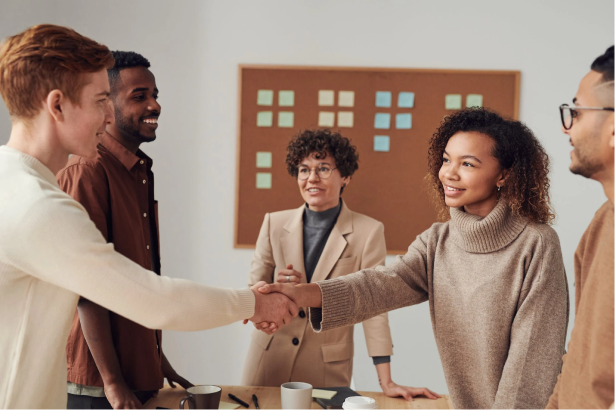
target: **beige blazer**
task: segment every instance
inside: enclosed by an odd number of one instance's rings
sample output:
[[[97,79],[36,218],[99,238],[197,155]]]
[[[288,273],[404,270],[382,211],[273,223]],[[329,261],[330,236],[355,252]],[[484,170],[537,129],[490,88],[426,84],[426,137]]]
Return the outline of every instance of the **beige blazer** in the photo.
[[[352,374],[353,344],[353,325],[316,334],[308,324],[307,309],[301,309],[300,314],[291,323],[271,336],[257,330],[253,332],[243,372],[242,385],[265,386],[277,386],[289,381],[298,381],[310,383],[315,387],[349,386]],[[311,283],[349,274],[363,269],[385,264],[386,251],[383,224],[367,216],[353,212],[343,203],[338,219],[329,237],[314,272]],[[297,209],[266,214],[256,245],[249,282],[250,286],[259,281],[273,282],[277,280],[278,272],[290,264],[299,272],[305,273],[303,250],[303,220],[305,205]],[[392,356],[392,343],[387,312],[363,322],[369,356]]]

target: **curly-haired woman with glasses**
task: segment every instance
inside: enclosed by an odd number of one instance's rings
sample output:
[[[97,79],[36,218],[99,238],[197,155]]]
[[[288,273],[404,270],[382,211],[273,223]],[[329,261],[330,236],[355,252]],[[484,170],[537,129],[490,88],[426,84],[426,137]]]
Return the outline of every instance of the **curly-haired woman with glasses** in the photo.
[[[294,137],[288,147],[286,163],[289,174],[297,180],[298,187],[305,204],[296,209],[266,214],[257,242],[249,279],[251,286],[259,282],[298,284],[337,278],[361,269],[373,268],[384,264],[386,252],[383,224],[367,216],[351,211],[341,197],[358,167],[358,154],[348,139],[328,130],[307,130]],[[278,386],[289,381],[307,382],[316,387],[350,386],[353,363],[353,325],[321,333],[315,333],[310,327],[304,311],[300,311],[299,317],[274,335],[258,331],[254,332],[245,364],[242,385]],[[391,380],[390,361],[392,341],[386,312],[363,322],[369,356],[373,358],[383,392],[391,397],[402,396],[408,400],[419,393],[435,399],[439,396],[427,389],[399,386]]]
[[[560,373],[565,345],[569,306],[567,283],[558,236],[549,225],[554,218],[549,199],[548,156],[530,130],[520,122],[506,119],[487,109],[473,108],[460,111],[446,118],[432,137],[428,154],[429,170],[427,178],[436,203],[446,221],[434,224],[411,244],[407,253],[390,266],[364,270],[333,280],[290,287],[282,284],[266,285],[259,290],[265,293],[273,291],[283,292],[301,306],[310,306],[310,320],[315,331],[325,331],[359,322],[387,311],[428,301],[435,337],[452,401],[456,408],[544,408]]]

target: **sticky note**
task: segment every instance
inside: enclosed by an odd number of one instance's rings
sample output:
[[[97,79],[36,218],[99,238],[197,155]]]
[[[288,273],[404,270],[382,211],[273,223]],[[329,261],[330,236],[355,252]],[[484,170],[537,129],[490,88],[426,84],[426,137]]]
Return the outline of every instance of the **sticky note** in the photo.
[[[278,105],[281,106],[294,106],[294,91],[288,90],[280,90],[278,94]]]
[[[457,109],[461,109],[462,107],[462,98],[460,94],[449,94],[445,96],[445,108],[451,110]]]
[[[374,127],[377,129],[389,129],[390,127],[390,117],[391,117],[389,113],[376,113],[375,118]]]
[[[344,112],[345,111],[341,111],[339,112],[338,113],[338,127],[353,127],[354,119],[354,115],[352,111]]]
[[[264,111],[262,112],[258,112],[257,115],[257,126],[260,127],[271,127],[273,122],[273,113],[270,111]]]
[[[318,101],[318,105],[321,106],[333,106],[334,104],[334,91],[332,90],[319,90]]]
[[[338,105],[341,107],[353,107],[354,105],[354,98],[355,94],[354,91],[339,91],[338,98]]]
[[[271,90],[258,90],[257,97],[257,105],[271,106],[273,102],[273,91]]]
[[[412,115],[409,113],[404,113],[402,114],[397,114],[396,117],[396,128],[399,129],[411,129],[412,127]]]
[[[321,127],[333,127],[334,125],[335,117],[335,113],[333,112],[319,112],[318,125]]]
[[[380,91],[376,92],[376,107],[391,107],[391,92],[385,91]]]
[[[323,390],[319,389],[312,389],[312,397],[315,398],[320,398],[329,400],[334,397],[337,393],[336,391]]]
[[[238,404],[225,402],[220,400],[218,409],[226,409],[230,410],[239,408],[241,406]]]
[[[468,94],[466,98],[466,107],[482,107],[483,105],[483,96],[478,94]]]
[[[256,167],[259,168],[271,168],[272,164],[272,153],[270,152],[257,152],[256,155]]]
[[[374,151],[381,152],[389,152],[390,146],[390,141],[389,136],[375,136],[374,139]]]
[[[294,125],[294,113],[292,112],[286,112],[280,111],[278,114],[278,127],[292,128]]]
[[[414,106],[414,93],[412,92],[400,92],[398,96],[398,107],[401,108],[413,108]]]
[[[259,189],[271,189],[272,185],[272,174],[270,173],[257,173],[256,176],[256,188]]]

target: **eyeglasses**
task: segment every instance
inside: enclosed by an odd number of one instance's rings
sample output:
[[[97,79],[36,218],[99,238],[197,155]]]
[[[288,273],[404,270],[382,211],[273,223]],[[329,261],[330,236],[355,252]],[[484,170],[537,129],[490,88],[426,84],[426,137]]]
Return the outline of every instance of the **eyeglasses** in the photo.
[[[310,168],[304,165],[298,166],[298,173],[297,178],[302,181],[309,179],[312,169],[314,170],[317,176],[321,179],[328,179],[336,168],[332,168],[327,164],[320,164],[315,168]]]
[[[562,104],[559,108],[563,127],[567,130],[571,129],[573,123],[573,119],[578,116],[577,110],[590,110],[611,111],[615,111],[615,109],[610,107],[571,107],[566,104]]]

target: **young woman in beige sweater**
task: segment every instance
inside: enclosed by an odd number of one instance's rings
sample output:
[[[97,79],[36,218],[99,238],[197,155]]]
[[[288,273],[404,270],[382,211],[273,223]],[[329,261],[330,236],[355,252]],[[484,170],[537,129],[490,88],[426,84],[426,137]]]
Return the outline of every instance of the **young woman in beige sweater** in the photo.
[[[544,408],[561,369],[561,357],[564,352],[569,309],[567,284],[558,236],[548,225],[554,217],[549,202],[548,156],[530,130],[518,121],[506,120],[490,110],[473,108],[460,111],[446,118],[432,138],[429,153],[429,172],[427,179],[439,206],[451,216],[447,222],[435,224],[416,238],[406,253],[389,266],[363,270],[338,279],[294,286],[277,283],[261,286],[260,292],[280,291],[294,299],[299,306],[310,307],[310,321],[317,332],[359,322],[383,312],[428,301],[435,336],[453,404],[459,408]],[[261,324],[268,331],[274,331],[276,326]]]

